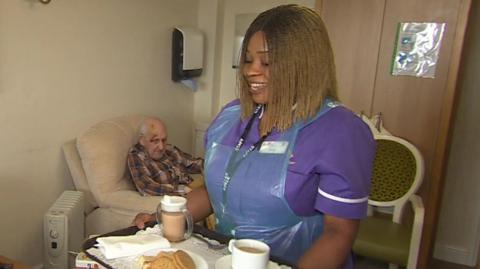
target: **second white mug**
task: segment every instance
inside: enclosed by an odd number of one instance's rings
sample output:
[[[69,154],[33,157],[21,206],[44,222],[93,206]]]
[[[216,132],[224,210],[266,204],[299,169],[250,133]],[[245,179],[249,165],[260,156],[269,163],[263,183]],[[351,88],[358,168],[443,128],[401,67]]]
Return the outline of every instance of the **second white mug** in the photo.
[[[228,249],[232,254],[232,263],[231,267],[234,269],[266,269],[268,265],[269,259],[270,247],[266,244],[258,240],[250,239],[232,239],[229,243]]]

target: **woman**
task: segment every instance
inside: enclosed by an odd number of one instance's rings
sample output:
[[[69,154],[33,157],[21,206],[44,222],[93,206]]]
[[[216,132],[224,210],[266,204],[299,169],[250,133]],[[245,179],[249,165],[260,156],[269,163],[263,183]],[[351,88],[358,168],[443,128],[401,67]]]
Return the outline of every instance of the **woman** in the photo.
[[[256,238],[270,245],[272,255],[279,256],[303,268],[354,268],[351,253],[351,247],[356,235],[360,219],[365,217],[375,145],[372,135],[368,127],[357,116],[337,103],[337,88],[333,55],[325,27],[321,19],[313,10],[295,5],[283,5],[263,12],[253,21],[246,33],[243,44],[238,78],[239,98],[224,107],[207,131],[205,165],[206,188],[194,190],[188,196],[188,207],[197,221],[214,212],[217,222],[216,231],[239,238]],[[153,216],[140,213],[134,222],[140,227]]]

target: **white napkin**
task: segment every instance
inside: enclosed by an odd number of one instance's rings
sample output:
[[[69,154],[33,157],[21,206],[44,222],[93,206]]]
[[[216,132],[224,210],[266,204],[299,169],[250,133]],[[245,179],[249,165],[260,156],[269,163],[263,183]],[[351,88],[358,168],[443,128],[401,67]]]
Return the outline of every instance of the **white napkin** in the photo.
[[[124,236],[117,236],[105,237],[97,238],[97,244],[100,250],[107,259],[111,259],[135,255],[138,255],[144,252],[154,249],[171,248],[169,241],[160,235],[156,234],[136,234],[138,235]]]

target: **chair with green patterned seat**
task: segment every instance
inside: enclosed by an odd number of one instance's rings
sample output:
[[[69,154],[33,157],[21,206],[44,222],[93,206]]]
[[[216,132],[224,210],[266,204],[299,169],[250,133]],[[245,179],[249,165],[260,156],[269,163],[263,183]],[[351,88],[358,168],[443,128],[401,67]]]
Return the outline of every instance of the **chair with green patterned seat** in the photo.
[[[371,189],[369,197],[369,216],[361,222],[359,230],[353,249],[355,254],[390,263],[389,268],[398,268],[399,265],[410,269],[416,268],[422,232],[424,215],[424,207],[421,197],[415,194],[423,180],[424,170],[423,158],[417,148],[406,140],[390,135],[374,134],[377,145]],[[402,223],[403,211],[409,203],[413,210],[413,223]],[[383,212],[382,214],[373,214],[378,211]],[[391,215],[385,214],[390,211]]]

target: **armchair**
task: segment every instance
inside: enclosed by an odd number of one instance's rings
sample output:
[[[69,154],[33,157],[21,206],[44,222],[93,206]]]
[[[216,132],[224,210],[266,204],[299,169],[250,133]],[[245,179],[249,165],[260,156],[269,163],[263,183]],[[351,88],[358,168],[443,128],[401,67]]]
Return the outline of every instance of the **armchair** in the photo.
[[[358,234],[352,250],[359,255],[390,263],[389,269],[396,268],[400,265],[410,269],[416,269],[422,232],[424,215],[424,207],[421,197],[415,194],[423,180],[424,170],[423,158],[417,148],[407,141],[389,134],[383,129],[380,133],[377,129],[374,134],[377,145],[372,182],[372,187],[368,202],[369,206],[369,216],[361,222]],[[413,211],[413,222],[402,223],[404,209],[410,204]],[[387,213],[390,209],[391,214],[374,214],[376,209],[388,208],[382,211]]]
[[[161,198],[160,196],[143,196],[138,192],[133,184],[126,166],[126,160],[130,147],[137,142],[137,130],[147,116],[135,115],[115,118],[103,121],[92,126],[76,138],[65,143],[62,148],[76,189],[85,193],[86,200],[85,211],[85,226],[86,235],[102,234],[130,226],[131,222],[138,212],[154,212]],[[200,175],[194,175],[194,185],[200,185],[202,180]]]

